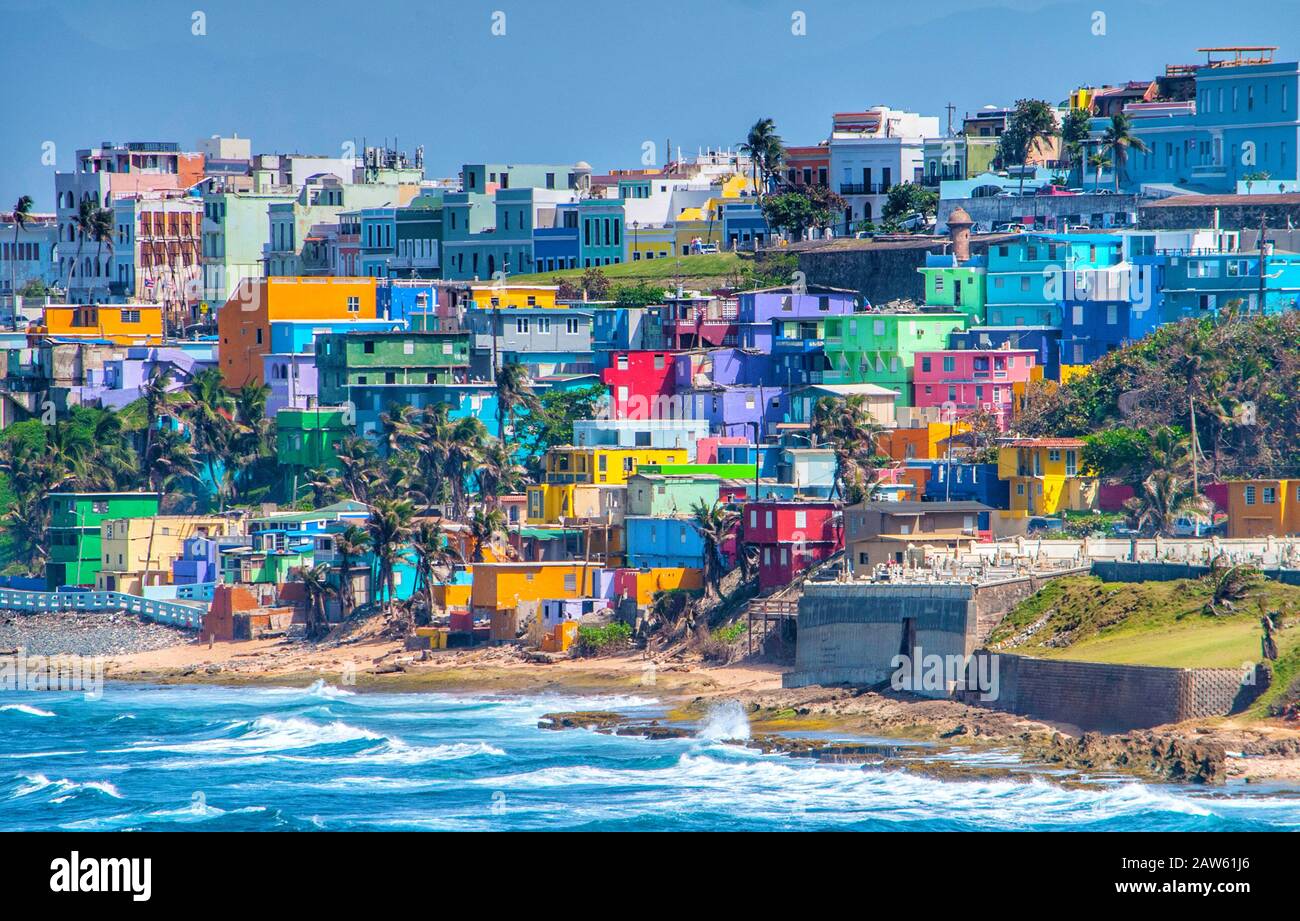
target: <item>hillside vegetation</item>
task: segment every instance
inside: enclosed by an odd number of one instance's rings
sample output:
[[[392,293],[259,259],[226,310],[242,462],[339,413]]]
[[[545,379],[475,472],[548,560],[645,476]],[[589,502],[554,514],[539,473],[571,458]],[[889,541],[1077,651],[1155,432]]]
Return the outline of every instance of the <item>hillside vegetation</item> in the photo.
[[[1300,311],[1246,318],[1230,307],[1215,317],[1170,324],[1139,341],[1108,354],[1092,365],[1090,372],[1063,385],[1043,381],[1031,387],[1025,413],[1016,424],[1021,434],[1083,437],[1115,427],[1151,432],[1168,427],[1189,433],[1193,406],[1200,452],[1206,460],[1202,471],[1219,476],[1300,475]]]

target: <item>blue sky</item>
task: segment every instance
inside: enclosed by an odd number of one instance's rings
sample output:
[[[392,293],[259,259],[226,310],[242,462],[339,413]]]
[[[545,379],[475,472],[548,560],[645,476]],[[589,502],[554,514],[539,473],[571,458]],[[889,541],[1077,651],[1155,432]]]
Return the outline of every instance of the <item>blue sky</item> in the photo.
[[[1277,44],[1280,59],[1294,60],[1300,48],[1283,38],[1300,34],[1300,2],[1270,3],[1266,11],[1218,0],[925,0],[913,4],[860,0],[663,0],[636,4],[622,0],[160,0],[0,0],[0,30],[7,52],[5,88],[0,94],[0,209],[26,192],[42,211],[53,209],[53,169],[69,170],[77,148],[108,140],[175,140],[190,150],[199,137],[236,132],[252,139],[254,150],[338,153],[344,141],[396,139],[404,150],[424,143],[428,176],[453,176],[462,162],[591,162],[597,170],[639,165],[644,140],[695,148],[735,144],[755,119],[770,115],[788,144],[813,143],[826,136],[831,112],[883,103],[941,117],[950,101],[960,114],[1029,95],[1060,102],[1075,85],[1148,78],[1170,63],[1196,63],[1202,45]],[[41,164],[42,144],[54,142],[58,167]],[[206,14],[206,35],[192,35],[193,11]],[[792,12],[806,15],[806,35],[792,35]],[[492,35],[493,11],[505,12],[505,36]],[[1104,35],[1092,34],[1096,11],[1106,14]]]

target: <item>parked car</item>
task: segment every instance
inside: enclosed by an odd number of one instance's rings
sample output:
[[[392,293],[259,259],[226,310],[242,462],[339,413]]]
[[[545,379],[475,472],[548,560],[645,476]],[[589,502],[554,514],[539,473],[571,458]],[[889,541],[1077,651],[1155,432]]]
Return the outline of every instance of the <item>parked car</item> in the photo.
[[[1051,532],[1058,532],[1063,530],[1064,524],[1062,519],[1038,516],[1030,518],[1028,522],[1028,534],[1043,534]]]

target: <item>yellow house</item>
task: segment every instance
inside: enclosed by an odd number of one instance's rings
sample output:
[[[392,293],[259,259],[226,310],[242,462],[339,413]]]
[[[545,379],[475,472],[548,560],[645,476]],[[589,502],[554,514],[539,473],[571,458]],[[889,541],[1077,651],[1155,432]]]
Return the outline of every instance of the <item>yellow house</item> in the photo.
[[[559,287],[550,285],[500,284],[502,285],[472,285],[470,307],[481,308],[518,308],[531,307],[552,308],[557,307],[556,298]]]
[[[1066,385],[1074,380],[1082,377],[1088,374],[1091,369],[1091,365],[1072,365],[1062,364],[1060,368],[1060,381],[1061,385]]]
[[[593,574],[601,570],[600,565],[578,562],[500,562],[475,564],[470,603],[475,610],[514,610],[519,604],[552,599],[575,599],[593,596]]]
[[[689,463],[687,450],[683,448],[625,448],[560,446],[549,450],[545,458],[546,467],[544,480],[547,485],[587,484],[624,484],[640,465],[683,464]]]
[[[182,555],[184,541],[195,536],[217,537],[234,533],[235,523],[227,518],[177,515],[106,520],[101,523],[101,551],[103,555],[103,566],[96,578],[96,590],[141,594],[144,585],[164,585],[172,583],[172,564]]]
[[[607,523],[614,526],[622,526],[626,504],[626,484],[559,483],[545,484],[528,487],[527,523],[532,525],[549,524],[561,525],[574,521]]]
[[[632,261],[644,261],[671,257],[679,251],[676,246],[675,231],[673,225],[665,225],[634,227],[629,225],[625,230],[625,239],[628,245],[629,257]]]
[[[141,345],[160,344],[163,339],[162,306],[157,304],[90,305],[70,305],[52,304],[46,306],[39,331],[54,337],[106,340],[118,345]]]
[[[676,255],[690,255],[693,242],[698,241],[703,244],[712,244],[721,246],[723,235],[723,224],[721,220],[707,220],[699,209],[685,209],[673,226]]]
[[[1012,438],[1000,442],[998,456],[999,478],[1010,482],[1010,510],[1002,513],[1002,517],[1021,518],[1056,514],[1063,511],[1083,511],[1095,508],[1098,490],[1096,477],[1085,471],[1082,465],[1082,451],[1085,444],[1082,440],[1070,438]]]

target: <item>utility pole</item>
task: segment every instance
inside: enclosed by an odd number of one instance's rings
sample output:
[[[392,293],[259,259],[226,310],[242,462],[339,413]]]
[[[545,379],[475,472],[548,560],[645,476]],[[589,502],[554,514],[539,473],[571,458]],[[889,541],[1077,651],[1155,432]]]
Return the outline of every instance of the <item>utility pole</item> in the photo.
[[[1266,241],[1266,217],[1261,213],[1257,245],[1259,256],[1259,263],[1258,267],[1259,275],[1258,297],[1257,308],[1261,316],[1265,313],[1265,301],[1266,291],[1265,282],[1267,270],[1266,262],[1267,258]]]

